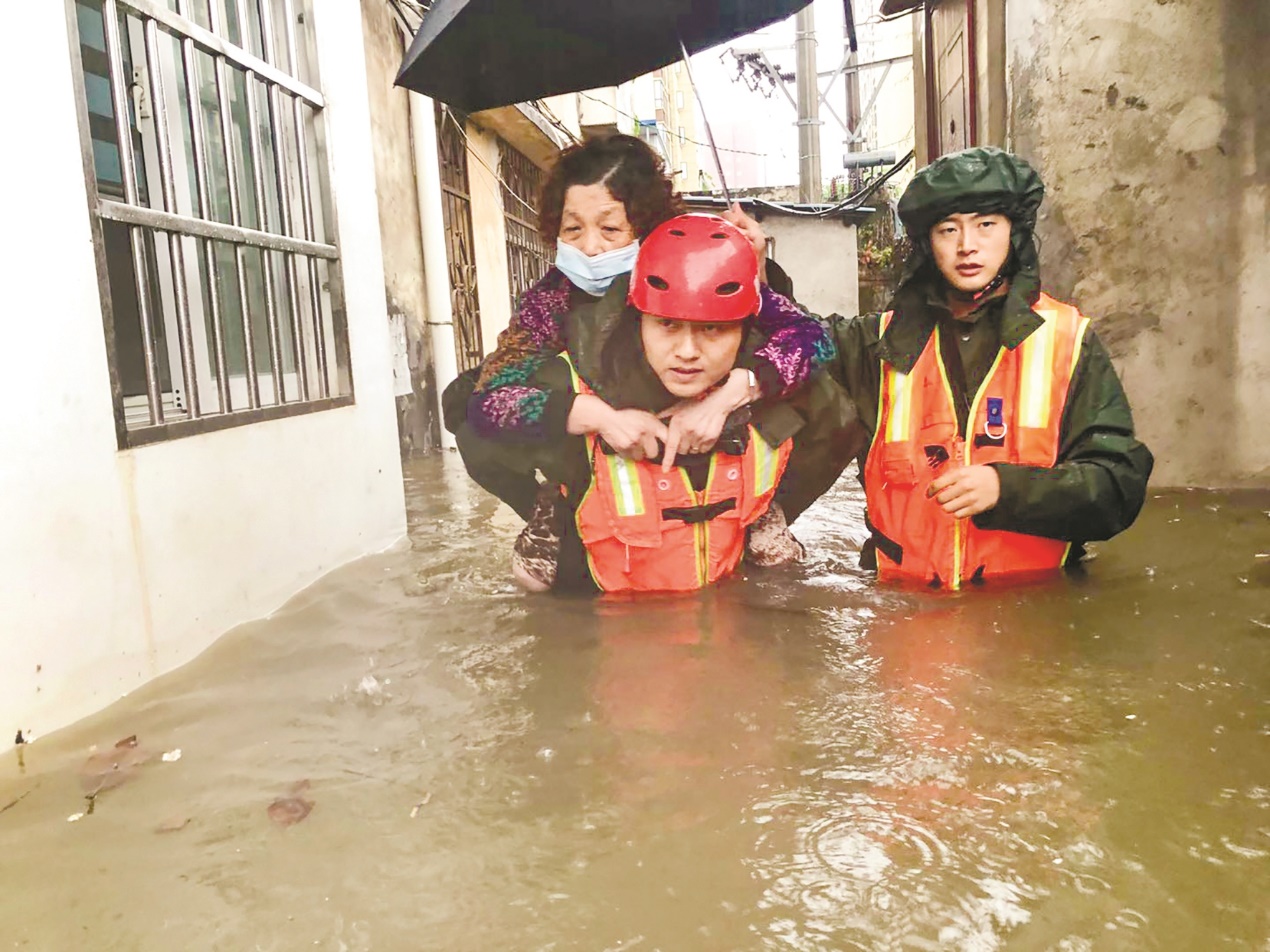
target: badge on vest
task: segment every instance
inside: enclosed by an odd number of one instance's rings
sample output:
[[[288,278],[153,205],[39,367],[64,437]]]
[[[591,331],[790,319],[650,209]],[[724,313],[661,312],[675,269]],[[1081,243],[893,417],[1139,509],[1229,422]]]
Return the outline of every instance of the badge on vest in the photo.
[[[1004,420],[1004,399],[999,397],[988,397],[987,402],[987,414],[984,429],[984,434],[994,441],[1003,439],[1007,431],[1007,426]]]

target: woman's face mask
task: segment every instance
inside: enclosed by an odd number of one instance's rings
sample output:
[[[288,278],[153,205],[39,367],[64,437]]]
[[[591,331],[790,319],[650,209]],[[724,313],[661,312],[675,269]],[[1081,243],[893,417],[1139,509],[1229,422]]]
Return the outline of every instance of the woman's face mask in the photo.
[[[557,267],[577,286],[595,296],[603,295],[616,276],[631,270],[638,247],[635,230],[627,218],[625,205],[612,194],[603,183],[570,186],[565,194],[558,240]]]
[[[617,276],[632,271],[639,249],[638,240],[617,249],[592,256],[588,256],[562,239],[558,239],[556,266],[574,285],[593,296],[600,297],[604,294]]]

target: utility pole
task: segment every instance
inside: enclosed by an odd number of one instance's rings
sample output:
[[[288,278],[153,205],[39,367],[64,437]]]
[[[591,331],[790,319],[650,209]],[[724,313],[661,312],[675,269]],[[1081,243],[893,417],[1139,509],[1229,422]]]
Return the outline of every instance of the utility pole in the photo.
[[[820,202],[822,195],[820,152],[819,87],[817,73],[814,4],[809,4],[796,14],[796,76],[799,147],[799,193],[801,202]]]
[[[865,149],[861,133],[862,115],[860,81],[860,71],[854,67],[858,66],[858,55],[847,47],[847,70],[845,78],[846,108],[846,120],[851,133],[847,145],[848,152],[861,152]],[[848,173],[848,192],[853,191],[860,186],[860,171],[851,169]],[[846,44],[850,43],[851,37],[849,32],[844,30]]]

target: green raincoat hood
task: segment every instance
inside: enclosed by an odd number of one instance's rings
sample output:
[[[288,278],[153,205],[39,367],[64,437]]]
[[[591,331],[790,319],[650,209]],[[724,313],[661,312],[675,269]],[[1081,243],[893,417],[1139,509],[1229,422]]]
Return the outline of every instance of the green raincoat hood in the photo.
[[[916,278],[930,276],[933,266],[929,237],[930,228],[947,215],[955,213],[1001,213],[1011,219],[1013,258],[1006,268],[1011,269],[1016,282],[1039,290],[1039,262],[1034,236],[1036,216],[1044,194],[1044,186],[1037,172],[1023,159],[994,147],[977,147],[940,157],[917,173],[902,195],[898,207],[900,217],[912,237],[913,251],[907,261],[902,285],[907,285]]]

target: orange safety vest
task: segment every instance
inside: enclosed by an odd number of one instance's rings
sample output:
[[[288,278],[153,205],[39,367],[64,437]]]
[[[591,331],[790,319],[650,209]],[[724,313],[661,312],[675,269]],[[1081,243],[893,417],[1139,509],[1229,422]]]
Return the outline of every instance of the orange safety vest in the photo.
[[[605,592],[636,591],[693,591],[715,582],[734,571],[743,554],[747,527],[766,512],[786,466],[792,445],[789,439],[773,449],[751,425],[747,447],[742,455],[712,454],[705,490],[695,490],[685,469],[678,466],[663,474],[660,465],[604,453],[596,435],[587,435],[592,480],[576,511],[576,522],[594,582]],[[566,355],[577,394],[593,393],[579,376]]]
[[[957,520],[926,495],[927,486],[950,466],[998,463],[1051,467],[1057,462],[1062,415],[1088,321],[1075,308],[1042,294],[1032,310],[1045,321],[1013,350],[1002,347],[970,406],[966,441],[960,437],[952,392],[942,358],[938,331],[934,331],[908,374],[887,363],[882,364],[878,422],[864,468],[868,520],[877,547],[878,579],[916,581],[936,587],[960,588],[962,582],[1054,572],[1064,564],[1071,543],[1013,532],[978,529],[970,519]],[[888,327],[893,312],[882,314],[881,333]]]

